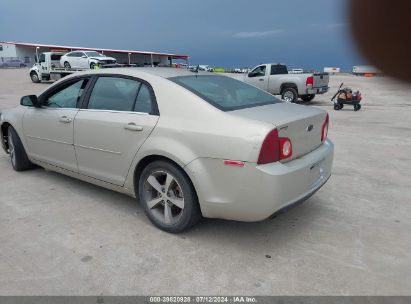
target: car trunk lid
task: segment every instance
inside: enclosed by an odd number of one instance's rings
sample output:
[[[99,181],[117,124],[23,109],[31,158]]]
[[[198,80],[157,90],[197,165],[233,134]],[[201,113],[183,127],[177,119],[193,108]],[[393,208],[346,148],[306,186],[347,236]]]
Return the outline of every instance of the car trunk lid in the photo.
[[[309,153],[319,147],[322,143],[321,139],[322,127],[328,114],[324,111],[317,108],[286,103],[278,103],[276,104],[268,105],[238,110],[229,112],[235,115],[272,124],[278,129],[279,137],[286,137],[291,139],[293,152],[292,157],[282,161],[284,162],[301,157]]]

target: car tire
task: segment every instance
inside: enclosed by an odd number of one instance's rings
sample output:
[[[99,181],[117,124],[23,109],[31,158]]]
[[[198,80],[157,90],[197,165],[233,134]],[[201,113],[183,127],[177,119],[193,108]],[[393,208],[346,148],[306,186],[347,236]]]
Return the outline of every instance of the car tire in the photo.
[[[31,72],[30,75],[30,77],[33,83],[40,83],[40,81],[37,73],[35,72]]]
[[[283,100],[287,102],[296,103],[298,102],[298,93],[296,89],[292,87],[287,87],[282,90],[282,94],[281,95]]]
[[[304,102],[308,102],[312,101],[315,97],[317,95],[313,94],[309,94],[311,95],[302,95],[301,98]]]
[[[361,109],[361,105],[357,104],[359,105],[355,105],[354,107],[354,111],[359,111]]]
[[[90,65],[90,69],[95,69],[96,64],[93,62],[91,62]]]
[[[201,213],[196,193],[194,187],[189,178],[183,170],[175,164],[167,161],[159,160],[149,164],[142,170],[138,184],[138,198],[144,209],[147,216],[153,224],[162,230],[172,233],[177,233],[189,228],[198,222],[201,217]]]
[[[12,166],[15,171],[23,171],[28,170],[33,168],[34,166],[29,160],[23,145],[17,133],[13,127],[9,125],[8,130],[8,140],[9,150]]]
[[[71,66],[69,62],[65,61],[64,64],[64,68],[67,69],[71,69]]]

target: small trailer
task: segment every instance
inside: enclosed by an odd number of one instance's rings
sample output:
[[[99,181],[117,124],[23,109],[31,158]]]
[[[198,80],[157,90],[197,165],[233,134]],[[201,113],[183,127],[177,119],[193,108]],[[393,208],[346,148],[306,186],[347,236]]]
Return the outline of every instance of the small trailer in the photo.
[[[324,67],[324,72],[327,73],[331,74],[332,75],[338,73],[342,72],[341,71],[341,69],[337,67]]]
[[[356,76],[377,75],[381,75],[382,73],[382,72],[373,66],[368,66],[364,65],[362,66],[354,66],[353,69],[352,73]]]

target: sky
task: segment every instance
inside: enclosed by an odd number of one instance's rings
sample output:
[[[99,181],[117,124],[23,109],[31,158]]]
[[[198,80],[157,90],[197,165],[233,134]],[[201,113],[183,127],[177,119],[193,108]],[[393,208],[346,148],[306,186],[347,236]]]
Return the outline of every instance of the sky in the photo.
[[[261,63],[285,63],[291,68],[301,68],[322,70],[323,67],[339,67],[345,70],[351,70],[353,65],[365,63],[358,54],[350,36],[349,26],[346,16],[346,0],[152,0],[119,0],[115,1],[97,0],[74,0],[66,1],[44,0],[0,0],[0,41],[30,42],[35,43],[69,45],[98,48],[126,49],[183,54],[190,55],[190,64],[208,64],[215,67],[235,68],[240,67],[252,67]]]

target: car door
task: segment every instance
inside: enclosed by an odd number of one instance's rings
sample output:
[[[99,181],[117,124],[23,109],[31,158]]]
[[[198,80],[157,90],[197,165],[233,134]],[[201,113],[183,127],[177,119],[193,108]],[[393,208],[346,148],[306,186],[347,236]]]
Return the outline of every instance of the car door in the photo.
[[[29,153],[34,159],[72,171],[77,172],[77,164],[73,141],[73,123],[79,108],[81,100],[90,77],[81,77],[68,80],[42,94],[39,99],[43,106],[40,108],[29,107],[26,111],[23,118],[23,130]]]
[[[266,71],[267,69],[266,65],[261,65],[252,70],[247,76],[247,83],[248,83],[261,89],[266,90],[267,90],[268,86],[268,77],[266,77]]]
[[[77,58],[78,62],[78,67],[81,68],[89,68],[88,62],[88,58],[86,54],[83,52],[79,52],[79,57]]]
[[[80,67],[81,61],[80,63],[81,56],[81,52],[73,52],[69,54],[68,53],[67,59],[70,64],[71,68],[80,68],[81,66]]]
[[[69,63],[73,66],[71,67],[77,68],[81,68],[81,52],[74,52],[73,55],[74,56],[70,58],[70,60],[72,63],[73,64]]]
[[[153,90],[147,82],[133,78],[116,75],[100,75],[93,80],[93,87],[88,93],[84,104],[76,116],[74,127],[74,144],[77,157],[79,172],[84,175],[121,186],[123,185],[132,161],[138,150],[152,131],[159,118],[158,110]]]

